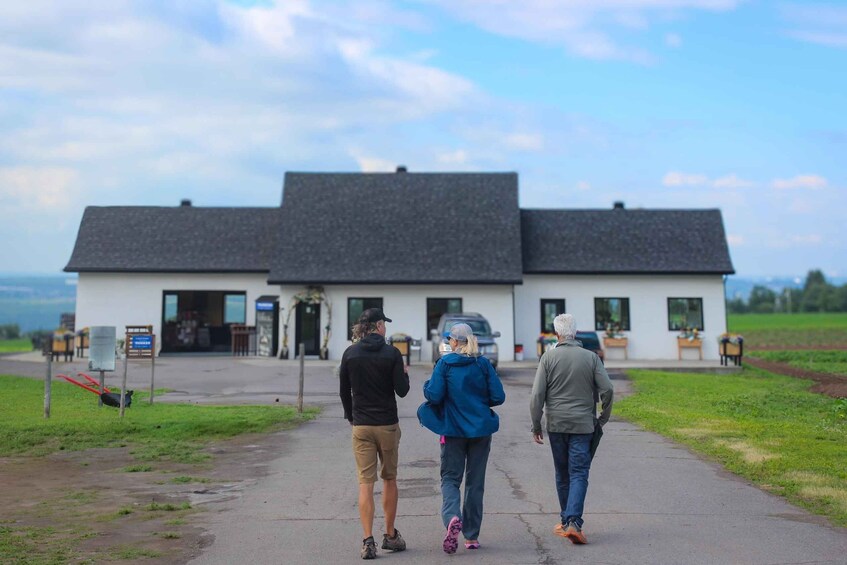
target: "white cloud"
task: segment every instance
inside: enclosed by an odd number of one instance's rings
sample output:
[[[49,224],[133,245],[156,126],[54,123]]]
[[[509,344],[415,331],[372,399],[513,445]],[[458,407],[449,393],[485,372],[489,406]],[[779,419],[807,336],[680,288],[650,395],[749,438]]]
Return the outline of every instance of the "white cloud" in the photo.
[[[377,172],[395,172],[398,165],[390,160],[375,157],[361,156],[362,155],[354,157],[359,166],[360,171],[364,173]]]
[[[791,242],[797,245],[803,246],[808,245],[815,246],[823,244],[824,238],[819,234],[807,234],[805,235],[793,235],[789,238]]]
[[[538,151],[544,148],[544,139],[542,135],[537,133],[533,134],[527,133],[515,133],[511,134],[508,134],[504,137],[503,141],[506,146],[513,149],[525,151]]]
[[[744,236],[737,234],[727,234],[727,241],[730,246],[735,247],[743,246],[745,241]]]
[[[439,153],[436,157],[437,162],[446,165],[463,165],[467,164],[469,159],[467,151],[460,149],[451,152]]]
[[[662,184],[669,187],[686,186],[701,186],[707,184],[709,179],[705,175],[699,174],[691,174],[673,171],[666,173],[662,180]]]
[[[713,183],[713,187],[720,188],[735,189],[752,187],[756,184],[752,181],[746,180],[739,177],[734,173],[715,179]]]
[[[575,188],[579,191],[590,191],[592,187],[590,183],[586,181],[582,180],[577,182]]]
[[[672,48],[676,48],[681,47],[682,43],[682,39],[680,35],[676,33],[670,33],[665,36],[665,44]]]
[[[74,169],[57,167],[47,167],[43,168],[23,166],[19,167],[0,167],[0,201],[4,207],[15,207],[30,211],[42,209],[47,210],[61,210],[69,206],[77,196],[77,187],[78,173]]]
[[[798,4],[783,4],[780,8],[781,15],[791,28],[786,32],[787,36],[800,41],[831,47],[843,49],[847,48],[847,7],[814,3]]]
[[[795,189],[808,189],[815,190],[824,188],[828,186],[828,182],[826,178],[817,175],[809,174],[804,175],[798,175],[792,178],[786,179],[774,179],[772,183],[773,188],[782,190]]]

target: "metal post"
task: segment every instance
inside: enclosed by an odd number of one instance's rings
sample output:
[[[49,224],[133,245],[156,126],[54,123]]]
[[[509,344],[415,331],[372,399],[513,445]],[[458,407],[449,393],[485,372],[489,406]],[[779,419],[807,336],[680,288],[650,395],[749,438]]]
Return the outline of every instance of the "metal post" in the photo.
[[[47,369],[45,379],[44,409],[44,418],[48,419],[50,418],[51,400],[51,391],[52,369],[52,346],[48,352]]]
[[[152,406],[154,398],[154,387],[155,367],[156,347],[155,338],[154,334],[151,339],[152,343],[151,352],[151,374],[150,393],[149,402]]]
[[[105,374],[103,370],[100,370],[99,373],[100,377],[99,380],[99,384],[101,395],[105,390]],[[102,397],[101,396],[98,400],[98,406],[102,407],[103,405]]]
[[[299,381],[298,396],[297,405],[298,413],[302,413],[303,409],[304,381],[305,344],[300,342],[299,347],[299,356],[300,364]]]
[[[126,385],[127,381],[128,361],[129,361],[128,354],[128,343],[129,335],[127,339],[127,344],[125,344],[125,351],[124,368],[121,391],[120,402],[120,417],[123,418],[124,417],[125,409]]]

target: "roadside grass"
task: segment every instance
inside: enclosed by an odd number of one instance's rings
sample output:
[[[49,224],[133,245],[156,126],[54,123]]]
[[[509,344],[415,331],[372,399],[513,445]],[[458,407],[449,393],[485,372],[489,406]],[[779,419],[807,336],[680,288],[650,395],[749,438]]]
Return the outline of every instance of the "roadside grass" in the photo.
[[[740,373],[725,375],[698,373],[679,374],[659,371],[628,370],[636,393],[615,404],[615,413],[650,430],[666,436],[719,462],[730,471],[817,514],[825,516],[838,525],[847,527],[847,420],[844,416],[844,405],[840,400],[808,392],[810,381],[776,375],[746,366]]]
[[[847,376],[847,350],[781,350],[779,351],[756,351],[755,357],[770,361],[781,362],[797,368],[832,374]]]
[[[29,339],[21,338],[22,339],[0,340],[0,354],[27,352],[32,351],[32,344]]]
[[[147,403],[139,393],[121,421],[118,409],[97,406],[97,396],[75,386],[59,381],[52,384],[51,418],[43,418],[44,383],[39,380],[0,374],[0,456],[19,455],[39,456],[63,450],[79,450],[98,447],[128,447],[135,460],[148,461],[166,460],[183,463],[205,462],[210,456],[201,449],[210,442],[231,437],[239,434],[264,432],[274,428],[289,427],[312,418],[319,412],[317,408],[308,408],[299,416],[293,406],[204,406],[181,404]]]
[[[775,313],[773,314],[728,314],[727,325],[729,332],[742,334],[745,339],[745,350],[772,347],[790,349],[801,349],[825,346],[834,348],[839,347],[847,348],[847,313],[811,313],[793,314]]]

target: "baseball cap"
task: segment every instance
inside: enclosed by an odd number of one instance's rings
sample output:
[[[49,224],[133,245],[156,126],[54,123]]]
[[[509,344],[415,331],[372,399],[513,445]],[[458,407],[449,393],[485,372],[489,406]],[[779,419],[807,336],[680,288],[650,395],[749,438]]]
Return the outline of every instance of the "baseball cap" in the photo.
[[[453,325],[450,331],[449,337],[458,341],[464,342],[468,341],[468,337],[473,335],[473,331],[469,325],[464,323],[460,323]]]
[[[363,311],[360,317],[360,322],[375,323],[383,319],[386,322],[392,322],[391,318],[387,318],[381,308],[370,308]]]

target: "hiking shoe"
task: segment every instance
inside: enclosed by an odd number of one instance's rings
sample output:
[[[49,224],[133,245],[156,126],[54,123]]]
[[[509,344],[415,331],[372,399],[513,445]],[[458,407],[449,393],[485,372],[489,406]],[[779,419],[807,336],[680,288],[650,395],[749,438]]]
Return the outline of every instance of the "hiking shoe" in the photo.
[[[402,551],[406,549],[406,543],[399,532],[395,527],[394,532],[394,537],[389,537],[388,534],[383,534],[382,549],[397,552]]]
[[[565,529],[564,536],[568,538],[574,544],[587,544],[587,539],[581,528],[573,521],[570,521]]]
[[[375,559],[376,557],[377,551],[374,538],[372,536],[363,540],[363,545],[361,551],[361,555],[362,559]]]
[[[454,516],[449,522],[443,542],[443,551],[448,554],[453,554],[457,551],[458,545],[458,537],[463,527],[460,517]]]

